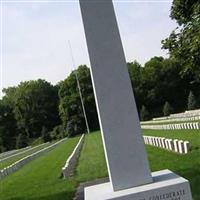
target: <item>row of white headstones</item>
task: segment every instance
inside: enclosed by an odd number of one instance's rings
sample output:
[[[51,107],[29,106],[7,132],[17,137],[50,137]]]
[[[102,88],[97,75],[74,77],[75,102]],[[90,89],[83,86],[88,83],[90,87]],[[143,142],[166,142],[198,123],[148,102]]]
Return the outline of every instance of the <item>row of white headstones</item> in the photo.
[[[186,123],[172,124],[152,125],[141,125],[142,130],[143,129],[147,129],[162,130],[169,130],[184,129],[200,129],[199,122],[195,122],[193,123]]]
[[[84,138],[84,134],[82,134],[81,139],[80,137],[79,141],[71,154],[68,158],[64,166],[63,168],[62,166],[62,173],[64,178],[66,178],[70,176],[73,172],[73,170],[76,164],[76,162],[79,156],[81,148],[83,144]]]
[[[189,152],[190,146],[189,141],[186,141],[175,139],[174,140],[162,137],[150,136],[143,136],[145,144],[154,146],[162,148],[182,154],[187,154]]]
[[[182,112],[184,113],[180,113],[170,114],[169,116],[153,118],[153,120],[147,121],[143,121],[142,120],[141,125],[148,124],[160,123],[164,123],[168,122],[168,123],[172,122],[183,121],[187,122],[188,121],[199,121],[200,119],[200,109],[196,109],[198,110],[193,110]]]
[[[169,116],[161,117],[153,118],[153,121],[161,121],[159,120],[173,119],[171,120],[176,119],[191,118],[198,117],[196,118],[200,117],[200,109],[196,109],[198,110],[192,110],[186,111],[182,113],[178,113],[170,114]]]
[[[43,155],[53,149],[59,144],[62,142],[63,142],[68,138],[63,138],[65,139],[60,140],[53,144],[38,151],[33,153],[33,154],[27,156],[15,162],[1,170],[0,171],[0,179],[1,179],[10,174],[16,171],[34,159],[38,157]]]
[[[191,117],[200,116],[200,109],[196,109],[198,110],[189,110],[182,113],[178,113],[170,114],[170,116],[168,117],[172,118],[176,118]]]
[[[50,142],[47,142],[33,147],[29,147],[21,149],[18,149],[20,150],[13,153],[14,154],[8,155],[6,156],[1,159],[0,158],[0,163],[13,157],[18,156],[22,154],[24,154],[34,150],[34,149],[38,149],[37,148],[48,144]]]
[[[172,118],[170,118],[159,120],[142,121],[140,123],[141,125],[150,124],[166,123],[177,122],[193,122],[198,121],[200,120],[200,116],[196,116],[194,117],[190,117],[174,118],[170,119]]]
[[[31,146],[27,146],[27,147],[19,149],[17,149],[9,151],[4,152],[0,154],[0,161],[1,163],[1,159],[5,158],[9,156],[14,155],[20,152],[22,152],[31,148]]]

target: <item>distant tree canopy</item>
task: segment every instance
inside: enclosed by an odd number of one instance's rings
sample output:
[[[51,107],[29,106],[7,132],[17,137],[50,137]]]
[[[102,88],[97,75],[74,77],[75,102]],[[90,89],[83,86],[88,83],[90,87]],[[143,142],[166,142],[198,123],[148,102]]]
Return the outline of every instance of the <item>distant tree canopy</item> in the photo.
[[[14,117],[13,110],[11,106],[5,102],[1,101],[0,102],[0,150],[3,151],[13,149],[15,148],[17,132],[17,128],[16,121]]]
[[[49,83],[43,80],[39,80],[35,81],[31,81],[25,82],[20,84],[15,92],[14,107],[14,114],[17,121],[17,126],[20,132],[26,133],[28,137],[32,138],[39,137],[41,134],[43,126],[50,130],[59,123],[58,112],[58,101],[57,90]]]
[[[39,80],[23,82],[15,87],[10,87],[3,90],[4,96],[0,103],[0,152],[12,149],[16,147],[20,148],[38,140],[47,141],[62,138],[66,136],[73,136],[87,131],[75,74],[76,72],[80,85],[89,125],[91,131],[99,129],[99,125],[91,80],[90,71],[85,65],[81,65],[64,80],[54,86],[44,80]],[[135,96],[137,107],[141,120],[147,120],[151,117],[157,117],[170,114],[173,108],[174,113],[197,108],[200,104],[200,8],[199,0],[173,0],[170,17],[178,23],[177,29],[172,31],[169,37],[162,41],[163,48],[168,50],[170,57],[167,59],[155,56],[148,61],[142,66],[136,61],[127,64],[128,69]]]
[[[183,68],[181,72],[182,76],[190,76],[193,82],[200,82],[200,4],[199,0],[174,0],[172,4],[171,13],[171,18],[175,20],[179,26],[174,30],[172,32],[168,38],[162,41],[163,45],[163,48],[168,50],[171,58],[173,58],[177,60]]]
[[[64,127],[69,131],[70,135],[86,132],[86,127],[85,120],[81,103],[80,95],[78,89],[77,82],[75,74],[75,70],[69,75],[70,76],[66,79],[60,84],[59,95],[60,102],[59,109],[60,116],[62,120]],[[79,81],[84,104],[89,125],[90,130],[95,130],[99,128],[99,126],[96,108],[94,97],[92,84],[91,80],[90,71],[85,65],[81,65],[76,71],[77,75]]]
[[[149,111],[148,111],[144,105],[143,105],[140,112],[140,119],[143,121],[150,120],[151,119]]]
[[[147,109],[150,113],[154,117],[163,115],[163,106],[166,101],[170,102],[172,107],[174,108],[174,112],[179,112],[187,109],[187,100],[188,94],[190,90],[196,90],[199,96],[198,90],[199,84],[193,85],[195,84],[190,84],[191,79],[187,77],[183,77],[180,75],[182,70],[182,66],[174,59],[165,59],[162,57],[152,57],[149,61],[145,63],[143,68],[139,63],[135,62],[131,63],[128,63],[128,67],[131,80],[137,104],[138,111],[139,113],[143,105],[145,105]]]
[[[164,106],[163,107],[163,115],[165,116],[169,116],[173,111],[173,109],[169,103],[170,102],[165,102]]]
[[[188,108],[187,109],[189,110],[193,110],[198,108],[198,107],[197,103],[196,98],[192,91],[191,90],[188,96]]]
[[[29,81],[21,83],[17,86],[4,89],[4,96],[0,103],[0,151],[12,149],[16,147],[21,147],[40,137],[44,141],[52,140],[62,138],[67,135],[72,136],[86,132],[86,127],[79,93],[75,73],[76,72],[79,81],[89,125],[91,131],[99,129],[99,125],[94,97],[89,67],[82,65],[77,70],[72,72],[65,80],[54,86],[43,80]],[[182,68],[180,64],[174,59],[165,59],[161,57],[152,57],[143,67],[136,61],[127,64],[138,110],[141,120],[148,120],[152,117],[162,116],[170,113],[170,109],[168,105],[163,106],[166,102],[170,102],[170,106],[173,107],[173,112],[178,112],[183,111],[188,108],[188,95],[191,89],[196,95],[196,105],[199,104],[200,94],[199,89],[199,85],[190,83],[191,79],[180,75]]]
[[[23,146],[34,139],[42,136],[42,131],[44,128],[48,131],[52,130],[54,127],[60,123],[58,112],[58,94],[57,88],[53,86],[49,83],[40,79],[36,81],[29,81],[21,83],[16,87],[11,87],[3,90],[5,95],[0,102],[0,134],[2,146],[2,149],[8,150],[16,147],[18,148]]]
[[[16,141],[16,147],[17,149],[26,147],[28,145],[28,141],[29,139],[26,133],[21,133],[17,136]]]

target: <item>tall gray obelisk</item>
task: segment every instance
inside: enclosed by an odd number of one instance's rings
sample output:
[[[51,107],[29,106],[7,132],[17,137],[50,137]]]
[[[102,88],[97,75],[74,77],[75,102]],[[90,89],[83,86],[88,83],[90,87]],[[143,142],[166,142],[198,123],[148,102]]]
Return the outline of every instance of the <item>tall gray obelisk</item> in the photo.
[[[90,58],[92,79],[99,119],[110,180],[110,183],[97,185],[85,189],[85,200],[105,200],[109,199],[122,200],[144,200],[155,199],[153,195],[161,194],[173,189],[179,190],[175,180],[178,180],[184,190],[188,195],[183,200],[191,200],[190,191],[186,180],[181,180],[168,170],[158,172],[153,174],[154,182],[151,175],[140,127],[139,120],[134,97],[125,59],[124,53],[120,36],[113,6],[112,0],[79,0],[81,9],[88,49]],[[167,179],[171,176],[168,174],[173,174],[172,181]]]
[[[152,180],[142,137],[141,133],[139,120],[130,79],[129,76],[126,63],[114,10],[113,5],[111,0],[82,0],[80,1],[88,48],[91,64],[91,69],[94,89],[96,98],[96,102],[103,139],[109,174],[114,190],[119,190],[145,184],[151,182]]]

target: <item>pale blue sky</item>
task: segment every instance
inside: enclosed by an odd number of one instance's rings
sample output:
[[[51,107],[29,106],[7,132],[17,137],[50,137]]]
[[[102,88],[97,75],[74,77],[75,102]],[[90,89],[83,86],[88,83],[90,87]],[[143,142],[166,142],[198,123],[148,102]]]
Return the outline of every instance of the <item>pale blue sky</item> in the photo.
[[[88,55],[78,1],[62,2],[35,2],[33,1],[21,2],[6,0],[3,4],[1,16],[2,16],[2,38],[3,42],[2,50],[3,64],[2,69],[3,73],[1,77],[1,88],[16,85],[22,81],[41,78],[45,79],[54,84],[66,78],[73,69],[68,44],[68,40],[70,40],[73,51],[76,66],[83,64],[89,65]],[[127,61],[132,61],[136,60],[143,64],[149,59],[154,56],[166,56],[166,52],[161,49],[161,40],[167,37],[176,26],[175,22],[169,18],[171,1],[136,1],[114,1],[115,8],[119,26]]]

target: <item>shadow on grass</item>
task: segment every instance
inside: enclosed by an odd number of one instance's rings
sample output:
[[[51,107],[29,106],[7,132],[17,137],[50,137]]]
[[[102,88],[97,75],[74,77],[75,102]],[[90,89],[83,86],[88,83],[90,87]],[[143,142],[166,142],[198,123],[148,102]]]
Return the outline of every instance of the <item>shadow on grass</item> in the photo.
[[[193,200],[200,200],[200,186],[199,188],[200,184],[200,165],[195,165],[195,167],[191,168],[184,169],[177,171],[177,175],[178,174],[183,177],[187,179],[189,181],[191,188],[191,189]]]
[[[72,200],[74,196],[75,192],[71,192],[73,191],[69,192],[63,192],[57,193],[50,195],[43,196],[39,197],[31,197],[29,198],[25,197],[27,198],[21,197],[15,197],[7,199],[8,200]]]

